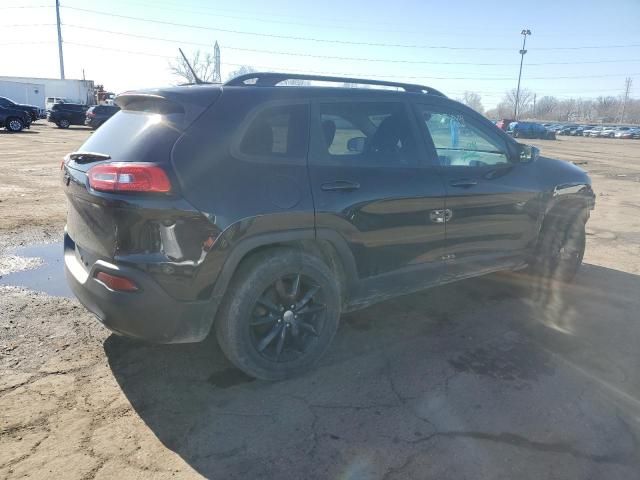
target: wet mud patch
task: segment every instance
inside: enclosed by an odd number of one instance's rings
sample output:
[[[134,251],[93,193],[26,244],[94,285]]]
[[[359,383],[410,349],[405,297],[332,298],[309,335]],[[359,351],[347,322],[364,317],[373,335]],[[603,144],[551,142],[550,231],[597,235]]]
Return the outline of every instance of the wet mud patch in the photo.
[[[469,351],[464,352],[454,358],[449,360],[449,364],[459,372],[468,373],[492,378],[499,381],[512,382],[516,388],[522,388],[530,382],[535,381],[542,375],[552,375],[555,370],[553,363],[548,353],[541,350],[532,343],[522,339],[517,335],[508,333],[493,341]]]
[[[0,260],[0,285],[20,287],[54,296],[73,298],[73,295],[67,284],[64,274],[64,267],[63,244],[59,243],[54,243],[28,246],[11,249]]]

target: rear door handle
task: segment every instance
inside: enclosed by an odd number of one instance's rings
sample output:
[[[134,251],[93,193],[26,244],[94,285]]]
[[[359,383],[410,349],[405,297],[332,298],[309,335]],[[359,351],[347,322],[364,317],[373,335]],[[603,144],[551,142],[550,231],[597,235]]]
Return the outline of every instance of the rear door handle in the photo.
[[[455,179],[457,180],[452,180],[448,183],[451,187],[462,188],[469,188],[478,184],[478,181],[471,179]]]
[[[345,181],[339,180],[341,181],[337,181],[325,183],[321,184],[321,190],[326,191],[352,191],[356,190],[360,188],[360,184],[356,182]]]

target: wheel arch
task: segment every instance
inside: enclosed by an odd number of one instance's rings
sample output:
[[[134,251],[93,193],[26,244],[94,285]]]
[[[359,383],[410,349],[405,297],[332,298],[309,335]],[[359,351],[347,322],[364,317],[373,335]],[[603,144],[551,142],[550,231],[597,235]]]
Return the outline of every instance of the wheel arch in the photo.
[[[355,261],[345,241],[336,232],[310,229],[304,229],[291,232],[275,232],[262,234],[241,240],[232,248],[213,287],[212,299],[220,301],[226,293],[233,277],[242,263],[255,255],[270,249],[285,248],[296,250],[313,255],[321,259],[335,274],[341,294],[342,303],[345,304],[356,289],[357,277]]]

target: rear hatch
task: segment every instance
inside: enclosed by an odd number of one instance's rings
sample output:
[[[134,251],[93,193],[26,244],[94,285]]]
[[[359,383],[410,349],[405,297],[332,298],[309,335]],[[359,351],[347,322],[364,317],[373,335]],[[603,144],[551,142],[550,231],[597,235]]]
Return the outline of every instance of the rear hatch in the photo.
[[[170,166],[171,154],[175,142],[196,119],[217,100],[221,91],[219,87],[202,86],[198,87],[178,87],[170,89],[127,93],[117,97],[116,102],[121,110],[92,135],[79,149],[66,157],[63,165],[64,175],[63,182],[68,201],[67,232],[78,248],[83,249],[91,259],[112,258],[118,254],[152,253],[159,249],[153,218],[164,218],[164,222],[171,222],[166,211],[175,211],[177,216],[180,210],[188,211],[192,209],[182,198]],[[164,171],[172,184],[169,192],[146,192],[100,191],[91,187],[89,181],[90,169],[100,165],[125,164],[130,162],[146,165],[152,164]]]

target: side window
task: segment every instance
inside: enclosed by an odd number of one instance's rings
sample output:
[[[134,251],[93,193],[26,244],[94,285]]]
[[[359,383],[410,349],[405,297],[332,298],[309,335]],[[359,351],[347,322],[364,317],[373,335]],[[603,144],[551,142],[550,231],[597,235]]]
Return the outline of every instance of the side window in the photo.
[[[308,133],[308,105],[297,105],[275,106],[264,109],[251,121],[242,138],[239,149],[241,153],[251,156],[261,157],[306,158]]]
[[[442,113],[422,106],[421,115],[424,123],[436,149],[440,166],[465,166],[472,167],[489,166],[509,163],[508,157],[505,151],[505,146],[499,141],[491,137],[475,125],[473,120],[468,120],[464,115],[456,113]]]
[[[315,155],[323,163],[354,166],[412,166],[418,164],[417,145],[410,120],[404,104],[395,102],[337,102],[319,104],[319,119],[320,131],[316,133],[318,138]]]

